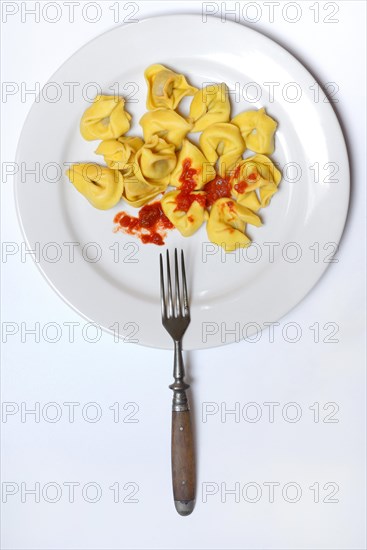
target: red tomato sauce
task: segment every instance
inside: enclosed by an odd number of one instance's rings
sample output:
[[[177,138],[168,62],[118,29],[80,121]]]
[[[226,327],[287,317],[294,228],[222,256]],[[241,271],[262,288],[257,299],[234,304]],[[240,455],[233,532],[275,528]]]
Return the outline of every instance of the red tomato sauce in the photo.
[[[257,173],[253,172],[246,176],[245,180],[242,180],[238,182],[234,185],[234,189],[240,194],[244,193],[249,184],[246,182],[252,182],[256,181],[258,176]],[[240,170],[241,168],[242,167],[238,166],[235,171],[232,177],[232,179],[238,178],[240,174]]]
[[[179,182],[181,183],[180,189],[187,190],[192,190],[195,188],[196,184],[195,176],[199,174],[200,170],[191,167],[192,162],[190,158],[186,158],[182,163],[182,172],[179,178]]]
[[[191,167],[192,162],[190,158],[188,158],[183,161],[182,166],[183,168],[179,180],[181,184],[179,193],[176,198],[176,205],[175,211],[177,210],[187,212],[190,208],[193,202],[197,201],[201,206],[206,207],[206,199],[205,195],[196,193],[193,192],[197,183],[195,177],[195,176],[199,174],[200,170]]]
[[[234,189],[240,194],[244,193],[248,185],[246,182],[247,181],[241,181],[234,185]]]
[[[144,244],[150,243],[155,244],[160,246],[164,245],[164,239],[166,236],[166,231],[174,228],[173,225],[165,215],[161,207],[161,203],[158,201],[144,206],[140,210],[137,217],[131,216],[124,212],[120,212],[115,216],[114,221],[118,225],[116,229],[128,234],[137,236]]]
[[[214,204],[218,199],[223,198],[231,197],[231,187],[230,182],[227,178],[219,176],[215,176],[217,177],[210,181],[204,186],[204,190],[206,194],[206,206],[208,207]]]
[[[175,209],[176,210],[187,212],[191,206],[194,201],[198,202],[201,206],[205,208],[206,204],[206,198],[205,194],[193,193],[185,191],[180,191],[176,198],[176,203],[177,205]]]

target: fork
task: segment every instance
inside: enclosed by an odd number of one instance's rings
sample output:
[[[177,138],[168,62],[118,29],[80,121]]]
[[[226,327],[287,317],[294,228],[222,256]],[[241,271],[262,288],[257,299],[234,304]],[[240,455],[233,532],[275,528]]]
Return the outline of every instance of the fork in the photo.
[[[195,461],[190,412],[186,391],[190,387],[184,380],[184,366],[182,354],[182,339],[190,322],[190,313],[188,299],[184,257],[183,251],[181,251],[181,279],[182,285],[180,285],[179,266],[177,249],[175,249],[174,258],[175,287],[173,294],[172,289],[170,262],[170,258],[168,250],[166,256],[166,274],[167,290],[165,286],[163,260],[162,254],[160,254],[160,276],[161,296],[162,324],[174,341],[174,366],[173,373],[174,381],[169,387],[173,390],[172,413],[172,431],[171,448],[172,482],[175,507],[180,515],[187,516],[193,511],[195,503],[196,487]]]

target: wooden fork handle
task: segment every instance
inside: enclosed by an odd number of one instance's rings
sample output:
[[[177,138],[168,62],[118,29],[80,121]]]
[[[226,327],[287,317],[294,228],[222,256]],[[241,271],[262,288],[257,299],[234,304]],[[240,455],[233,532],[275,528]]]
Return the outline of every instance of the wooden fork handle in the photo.
[[[187,410],[172,410],[172,446],[171,450],[172,468],[172,479],[174,499],[176,509],[179,514],[185,516],[190,514],[194,510],[196,491],[196,480],[195,463],[194,446],[191,421],[190,411],[187,407]]]

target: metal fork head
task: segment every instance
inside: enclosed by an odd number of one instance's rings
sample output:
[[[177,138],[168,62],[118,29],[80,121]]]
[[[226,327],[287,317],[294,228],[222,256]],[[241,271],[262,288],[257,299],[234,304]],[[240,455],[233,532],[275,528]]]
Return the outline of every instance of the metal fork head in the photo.
[[[166,278],[164,275],[163,257],[160,253],[160,275],[161,297],[162,323],[166,330],[170,334],[174,341],[180,342],[190,322],[190,316],[187,287],[186,278],[184,256],[183,251],[181,251],[181,282],[180,284],[179,265],[177,249],[175,249],[174,256],[174,292],[172,287],[169,251],[166,252]]]

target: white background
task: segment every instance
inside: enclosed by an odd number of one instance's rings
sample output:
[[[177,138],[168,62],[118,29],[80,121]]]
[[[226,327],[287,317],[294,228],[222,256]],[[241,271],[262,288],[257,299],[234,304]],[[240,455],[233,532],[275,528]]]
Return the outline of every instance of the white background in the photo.
[[[365,47],[364,40],[365,2],[320,2],[319,22],[315,22],[315,2],[297,2],[302,17],[293,24],[282,14],[283,2],[275,8],[273,21],[269,16],[269,6],[259,2],[261,18],[255,23],[247,22],[240,2],[241,22],[252,26],[282,44],[312,70],[320,83],[333,82],[339,86],[336,109],[347,139],[352,169],[352,196],[347,224],[337,257],[312,292],[282,320],[271,344],[269,332],[264,332],[257,343],[246,342],[186,354],[198,452],[198,494],[195,512],[187,518],[178,517],[172,502],[170,464],[171,353],[114,341],[107,333],[95,344],[86,342],[81,334],[85,322],[49,288],[29,257],[24,263],[18,253],[2,264],[2,321],[20,328],[2,347],[2,401],[20,408],[18,413],[2,417],[2,488],[20,487],[2,506],[2,547],[8,549],[200,549],[365,549],[364,528],[364,418],[365,412],[364,341],[365,129]],[[68,23],[68,7],[61,1],[62,17],[55,25],[28,15],[21,22],[21,9],[33,7],[34,2],[2,2],[2,80],[9,82],[43,85],[57,68],[83,44],[114,25],[113,2],[102,2],[102,19],[94,24],[82,19],[83,0],[75,8],[75,23]],[[15,95],[3,103],[2,162],[13,161],[22,125],[35,97]],[[2,185],[2,241],[20,243],[22,239],[16,218],[12,181]],[[202,2],[138,3],[137,19],[163,13],[202,12]],[[60,341],[54,344],[29,336],[22,343],[20,325],[23,321],[29,327],[54,322],[65,328]],[[303,333],[298,343],[289,343],[280,335],[286,323],[298,323]],[[93,504],[82,497],[82,488],[91,481],[100,487],[101,499]],[[49,503],[41,491],[51,481],[63,488],[59,502]],[[248,497],[225,493],[225,489],[242,488],[249,482],[261,487],[259,502],[252,502],[256,485],[249,488]],[[40,482],[41,496],[39,504],[31,494],[21,501],[21,482],[29,489]],[[338,324],[337,343],[324,343],[327,322]],[[291,486],[288,494],[281,491],[291,481],[303,490],[298,502],[287,502],[295,493]],[[40,422],[29,414],[22,423],[21,408],[34,408],[40,402]],[[56,401],[63,415],[55,424],[47,420],[56,412],[43,406]],[[96,411],[85,404],[97,402],[103,417],[96,423],[87,420]],[[65,323],[78,322],[74,342],[70,344]],[[19,11],[4,22],[4,5],[18,6]],[[256,410],[245,405],[254,401],[262,414],[257,423],[248,421]],[[66,402],[77,402],[74,422],[69,422]],[[70,501],[66,482],[76,482],[74,503]],[[237,404],[241,413],[237,423],[234,414],[220,415]],[[218,10],[233,9],[235,3],[211,3]],[[284,405],[297,402],[299,421],[289,422],[296,409]],[[120,502],[114,502],[114,493],[109,487],[120,484]],[[120,403],[120,422],[114,422],[113,404]],[[122,502],[135,486],[137,502]],[[322,502],[337,485],[336,502]],[[270,423],[268,402],[276,403],[274,421]],[[316,343],[311,325],[320,325],[320,342]],[[126,422],[133,407],[125,404],[136,403],[135,422]],[[121,4],[120,22],[133,9]],[[274,501],[270,503],[268,482],[275,482]],[[315,502],[314,490],[319,482],[321,502]],[[204,416],[205,403],[211,403],[212,416]],[[335,10],[332,23],[323,20]],[[94,497],[93,487],[86,495]]]

